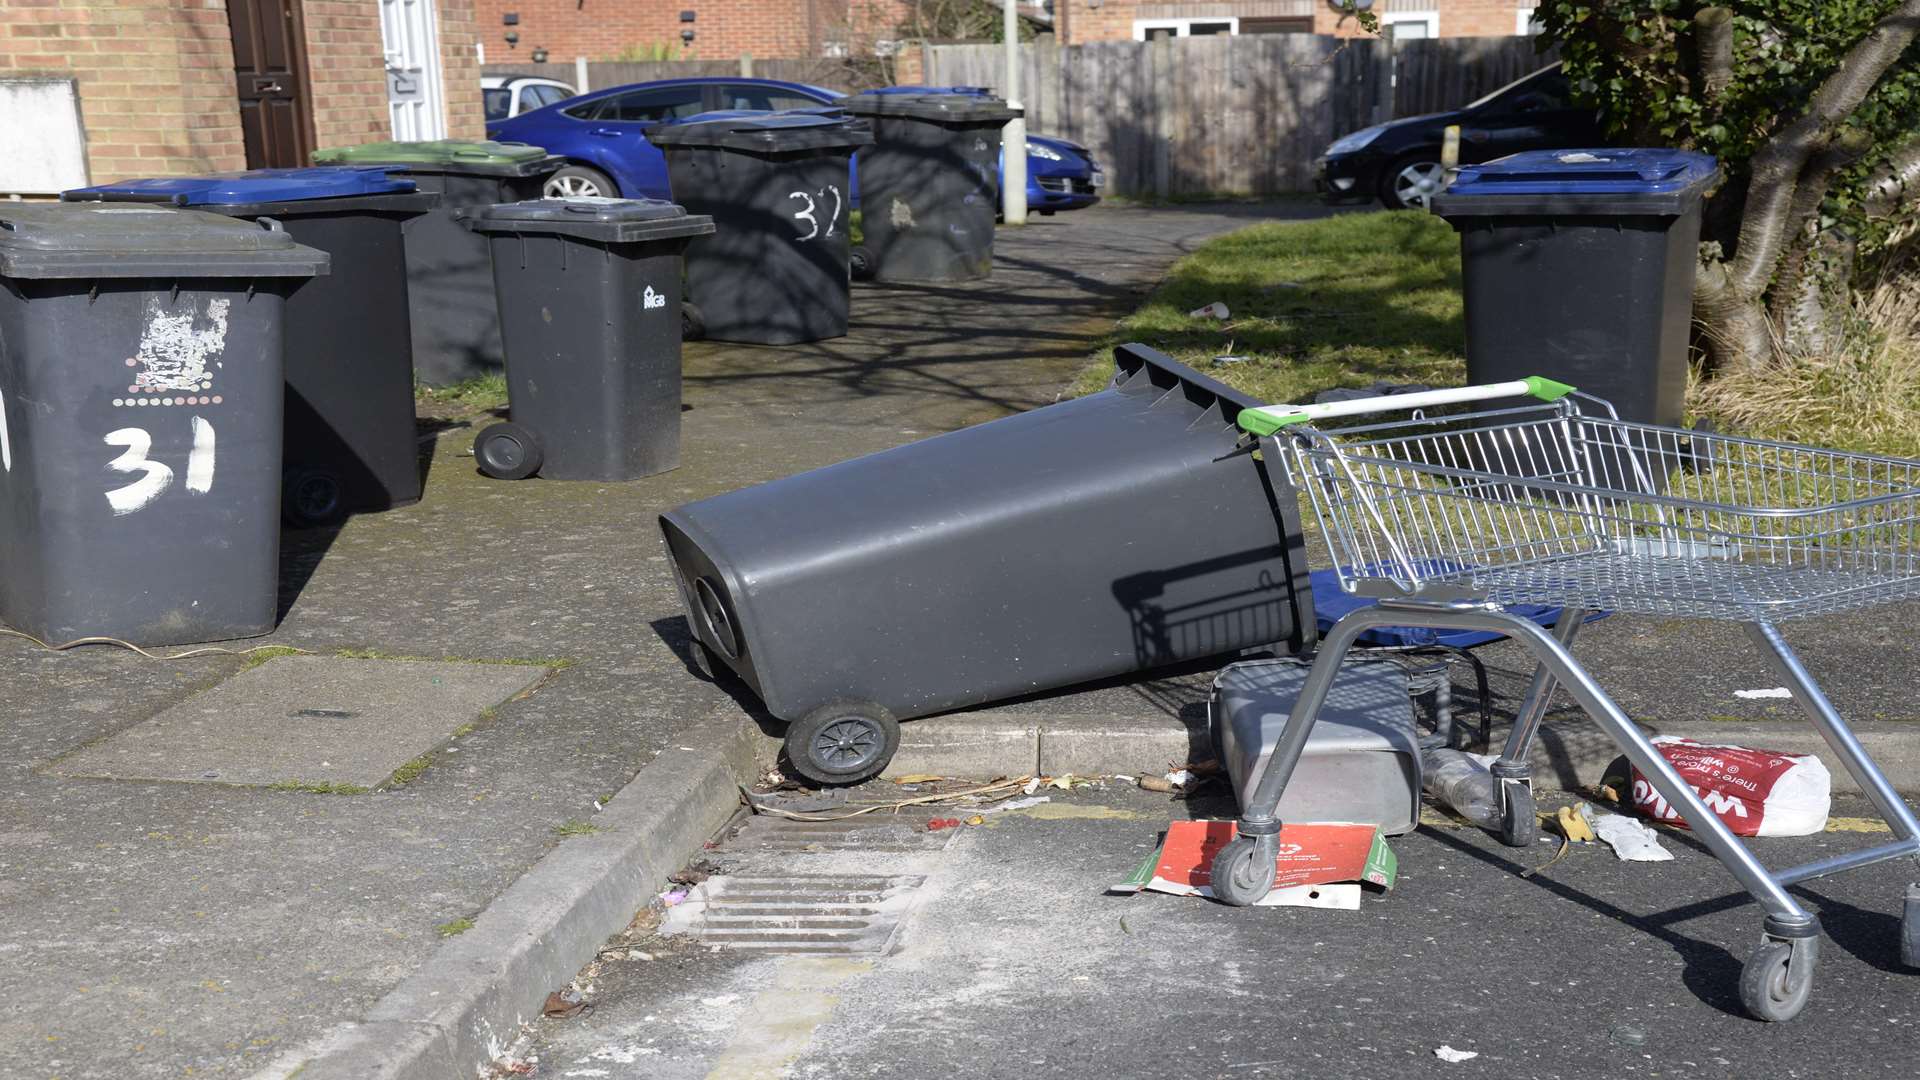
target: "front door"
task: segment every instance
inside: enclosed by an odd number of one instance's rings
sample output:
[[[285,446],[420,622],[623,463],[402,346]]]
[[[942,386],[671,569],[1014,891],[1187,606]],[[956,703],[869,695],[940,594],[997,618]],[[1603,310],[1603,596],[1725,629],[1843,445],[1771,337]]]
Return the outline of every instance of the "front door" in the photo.
[[[228,7],[246,163],[249,168],[305,166],[312,147],[311,108],[307,88],[304,40],[298,0],[229,0]]]
[[[393,138],[402,141],[426,141],[444,139],[447,133],[439,55],[437,20],[432,0],[379,0]],[[463,92],[477,96],[481,92],[478,86],[467,86]]]

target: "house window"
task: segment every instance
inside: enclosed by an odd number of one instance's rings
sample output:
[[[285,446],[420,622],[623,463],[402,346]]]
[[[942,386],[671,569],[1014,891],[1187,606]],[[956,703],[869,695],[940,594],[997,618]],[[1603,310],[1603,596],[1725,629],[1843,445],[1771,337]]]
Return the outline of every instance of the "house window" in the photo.
[[[1383,12],[1379,15],[1382,25],[1392,26],[1394,35],[1397,40],[1437,38],[1439,29],[1439,18],[1438,11]]]
[[[1153,41],[1163,38],[1238,34],[1240,20],[1236,17],[1200,17],[1186,18],[1136,19],[1133,23],[1133,38],[1138,41]]]
[[[1536,8],[1522,8],[1515,11],[1516,25],[1515,34],[1522,36],[1536,36],[1544,32],[1544,27],[1538,18]]]

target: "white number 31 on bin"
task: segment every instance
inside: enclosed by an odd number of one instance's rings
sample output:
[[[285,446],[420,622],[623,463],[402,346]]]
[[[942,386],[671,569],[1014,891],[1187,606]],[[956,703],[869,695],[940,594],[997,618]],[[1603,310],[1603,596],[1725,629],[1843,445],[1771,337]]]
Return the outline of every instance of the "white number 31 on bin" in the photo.
[[[108,468],[121,473],[139,473],[139,477],[126,485],[107,491],[105,495],[116,516],[131,514],[144,508],[169,489],[176,476],[171,466],[148,458],[152,445],[151,434],[143,428],[127,427],[106,434],[102,439],[106,444],[125,448],[125,452],[106,464]],[[192,494],[206,494],[211,490],[215,467],[215,430],[203,417],[191,417],[193,440],[187,463],[185,489]]]

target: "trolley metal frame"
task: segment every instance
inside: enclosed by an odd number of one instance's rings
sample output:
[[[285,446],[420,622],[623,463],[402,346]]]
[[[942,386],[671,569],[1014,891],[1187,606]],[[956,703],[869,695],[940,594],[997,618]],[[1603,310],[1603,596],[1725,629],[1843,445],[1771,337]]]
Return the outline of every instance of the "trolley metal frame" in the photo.
[[[1220,852],[1213,866],[1214,895],[1230,904],[1251,904],[1271,888],[1281,824],[1275,811],[1340,664],[1360,634],[1379,626],[1411,626],[1505,634],[1529,649],[1538,667],[1493,771],[1500,795],[1503,842],[1523,847],[1538,835],[1528,754],[1555,687],[1564,686],[1765,911],[1763,936],[1739,980],[1743,1004],[1760,1020],[1791,1020],[1807,1002],[1821,937],[1818,919],[1786,891],[1793,883],[1897,858],[1920,857],[1920,825],[1773,623],[1779,619],[1847,610],[1920,594],[1920,462],[1622,422],[1609,404],[1538,376],[1518,382],[1298,407],[1273,406],[1240,414],[1270,463],[1283,462],[1319,517],[1346,590],[1379,600],[1342,618],[1325,636],[1287,725],[1242,808],[1237,839]],[[1738,620],[1893,833],[1890,842],[1785,870],[1769,871],[1702,801],[1571,651],[1589,610]],[[1901,959],[1920,968],[1920,883],[1905,891]],[[1503,608],[1514,603],[1558,604],[1564,611],[1552,632]],[[1322,431],[1312,421],[1406,409],[1411,418]],[[1423,410],[1524,395],[1540,399],[1528,405],[1444,415]]]

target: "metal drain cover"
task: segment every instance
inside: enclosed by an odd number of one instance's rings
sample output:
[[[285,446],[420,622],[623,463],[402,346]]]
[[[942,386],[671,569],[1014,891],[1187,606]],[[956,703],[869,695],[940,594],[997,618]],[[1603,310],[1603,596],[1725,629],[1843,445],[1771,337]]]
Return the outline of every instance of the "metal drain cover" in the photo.
[[[870,955],[887,953],[922,884],[957,831],[927,829],[927,818],[873,815],[833,821],[800,821],[764,816],[755,818],[713,854],[738,870],[709,878],[669,912],[659,932],[666,935],[691,934],[707,945],[784,954]]]

